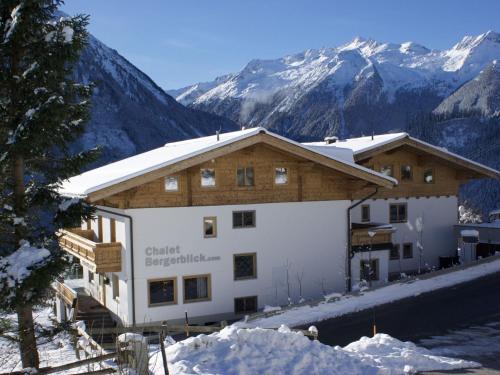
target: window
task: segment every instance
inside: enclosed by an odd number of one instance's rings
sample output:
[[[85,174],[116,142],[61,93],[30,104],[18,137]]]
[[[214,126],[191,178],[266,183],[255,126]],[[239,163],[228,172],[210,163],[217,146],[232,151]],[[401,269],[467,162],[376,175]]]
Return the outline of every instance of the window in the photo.
[[[95,281],[94,277],[94,273],[93,272],[89,270],[88,272],[88,276],[89,282],[94,283]]]
[[[115,299],[119,299],[119,279],[117,275],[113,274],[112,277],[112,286],[113,298]]]
[[[410,165],[402,165],[401,168],[401,180],[404,181],[408,181],[412,180],[413,176],[412,166]]]
[[[165,278],[167,279],[149,280],[148,282],[149,302],[149,306],[155,306],[171,304],[177,304],[176,282],[176,278]]]
[[[370,206],[368,205],[362,205],[361,208],[361,221],[364,222],[369,222],[370,220]]]
[[[211,292],[210,290],[211,286],[210,275],[200,275],[198,276],[194,276],[184,277],[184,302],[193,302],[210,300],[211,296]]]
[[[370,260],[361,260],[360,263],[360,278],[361,280],[370,281],[376,281],[379,279],[378,272],[378,259],[374,259]]]
[[[403,258],[407,259],[409,258],[413,258],[413,244],[411,243],[407,243],[403,244]]]
[[[399,260],[400,258],[400,245],[398,244],[393,244],[393,245],[390,251],[390,260]]]
[[[383,166],[380,168],[380,172],[385,175],[388,176],[392,177],[393,175],[393,166],[391,165],[385,165],[387,166]]]
[[[434,182],[434,171],[431,169],[429,169],[424,171],[424,183],[429,184],[435,183]]]
[[[168,176],[166,177],[165,178],[164,185],[165,191],[170,192],[175,192],[179,191],[179,178],[176,176]]]
[[[248,186],[254,186],[254,172],[253,167],[247,167],[245,168],[238,168],[237,171],[237,185],[241,187]]]
[[[112,218],[111,218],[109,222],[110,224],[110,242],[114,243],[115,241],[116,243],[116,220]]]
[[[233,213],[233,228],[241,228],[254,227],[256,226],[255,211],[236,211],[234,212]]]
[[[275,183],[276,185],[280,185],[287,184],[288,182],[288,169],[283,167],[277,167],[279,168],[275,168]]]
[[[257,311],[257,296],[252,296],[248,297],[244,297],[236,298],[234,300],[234,306],[235,314],[237,314],[252,313]]]
[[[215,169],[212,169],[208,168],[206,169],[201,169],[201,186],[204,187],[212,187],[216,185],[215,173]]]
[[[256,253],[250,253],[248,254],[235,254],[233,259],[234,263],[234,279],[237,280],[256,278],[257,274]]]
[[[407,204],[405,203],[400,203],[398,204],[390,204],[390,222],[393,223],[399,223],[406,222],[407,220]]]
[[[207,238],[215,238],[217,235],[217,218],[215,217],[204,217],[203,222],[204,237]]]

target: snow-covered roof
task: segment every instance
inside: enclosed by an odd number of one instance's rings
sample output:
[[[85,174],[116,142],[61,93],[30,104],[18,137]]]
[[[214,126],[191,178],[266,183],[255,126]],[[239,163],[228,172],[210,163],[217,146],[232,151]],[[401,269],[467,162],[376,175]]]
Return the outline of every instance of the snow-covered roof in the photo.
[[[326,145],[325,142],[319,142],[305,143],[305,145],[316,147],[321,146],[328,148],[346,148],[352,150],[354,154],[366,151],[409,136],[407,133],[393,133],[391,134],[386,134],[354,138],[346,139],[339,140],[333,143]]]
[[[352,151],[344,149],[326,149],[322,147],[309,147],[273,133],[261,127],[256,127],[237,131],[219,134],[219,140],[216,135],[197,138],[183,141],[168,143],[163,146],[92,170],[71,178],[63,183],[60,192],[65,195],[74,196],[84,196],[105,188],[144,174],[190,158],[252,136],[263,133],[300,147],[304,148],[336,161],[391,182],[397,185],[397,180],[356,164],[352,156]]]
[[[355,157],[358,155],[400,140],[406,139],[425,147],[430,148],[438,152],[442,153],[441,155],[457,159],[467,164],[471,167],[476,167],[482,169],[483,172],[489,172],[489,174],[500,178],[500,172],[494,169],[449,151],[445,148],[436,146],[413,137],[404,132],[400,133],[394,133],[384,134],[339,140],[330,144],[323,142],[304,143],[305,146],[316,147],[321,146],[325,148],[346,148],[351,149]]]

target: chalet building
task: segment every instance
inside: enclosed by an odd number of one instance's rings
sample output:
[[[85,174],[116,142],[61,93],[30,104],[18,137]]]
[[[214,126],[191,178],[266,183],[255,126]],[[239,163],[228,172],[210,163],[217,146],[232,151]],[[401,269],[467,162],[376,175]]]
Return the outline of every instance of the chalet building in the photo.
[[[414,272],[425,265],[437,266],[440,256],[453,255],[456,249],[452,226],[457,223],[457,196],[460,185],[475,178],[498,178],[498,172],[402,134],[385,135],[341,141],[301,144],[258,127],[239,131],[173,143],[90,171],[72,178],[63,185],[62,194],[84,198],[97,206],[96,218],[79,227],[61,230],[60,245],[79,262],[82,272],[78,281],[68,280],[58,284],[61,317],[75,299],[91,298],[111,312],[115,321],[127,325],[180,320],[187,313],[191,322],[208,322],[234,318],[253,312],[266,306],[319,297],[325,292],[342,291],[364,280],[373,285],[387,281],[391,273]]]
[[[397,133],[356,138],[337,141],[323,147],[345,148],[352,150],[355,163],[397,179],[399,184],[393,189],[379,189],[375,195],[353,210],[352,221],[360,223],[381,222],[391,224],[395,229],[392,248],[389,259],[389,274],[396,275],[403,273],[416,273],[420,270],[438,267],[440,257],[456,256],[457,245],[453,227],[458,222],[458,197],[460,186],[473,179],[486,178],[499,178],[499,172],[450,152],[414,138],[405,133]],[[365,189],[356,193],[355,199],[360,199],[369,193],[371,189]],[[308,145],[319,145],[319,143],[312,143]]]

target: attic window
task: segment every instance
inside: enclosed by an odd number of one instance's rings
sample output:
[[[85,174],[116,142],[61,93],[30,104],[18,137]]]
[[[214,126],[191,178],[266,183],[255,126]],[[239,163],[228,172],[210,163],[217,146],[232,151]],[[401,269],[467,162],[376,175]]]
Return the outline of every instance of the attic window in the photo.
[[[413,175],[412,172],[412,166],[410,165],[402,165],[401,168],[401,180],[403,181],[407,181],[412,180]]]
[[[288,169],[283,167],[277,167],[279,168],[275,168],[275,184],[278,185],[283,185],[288,183]]]
[[[178,191],[179,189],[179,180],[177,176],[168,176],[166,177],[165,178],[165,191]]]
[[[386,166],[381,166],[380,171],[381,174],[388,176],[393,177],[393,166],[391,165],[384,165]]]
[[[434,171],[431,169],[424,171],[424,183],[429,184],[435,183],[434,182]]]
[[[201,186],[204,187],[212,187],[216,185],[215,174],[215,169],[211,168],[207,168],[205,169],[201,169]]]

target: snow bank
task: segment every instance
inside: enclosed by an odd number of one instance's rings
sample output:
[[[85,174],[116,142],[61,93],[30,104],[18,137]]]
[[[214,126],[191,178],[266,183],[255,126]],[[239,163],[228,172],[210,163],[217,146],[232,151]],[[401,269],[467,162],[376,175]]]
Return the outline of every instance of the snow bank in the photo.
[[[387,375],[391,374],[412,373],[419,371],[426,371],[449,370],[467,368],[480,367],[478,363],[464,360],[437,356],[427,349],[418,347],[414,344],[410,342],[402,342],[386,334],[378,334],[371,338],[365,337],[344,347],[344,350],[352,353],[358,356],[363,363],[378,367],[383,370],[383,374]]]
[[[376,368],[372,366],[363,364],[359,359],[345,351],[322,344],[317,341],[311,341],[300,333],[292,332],[287,327],[282,327],[277,331],[257,328],[251,329],[239,329],[234,326],[229,326],[220,332],[209,335],[202,335],[184,340],[171,346],[166,349],[171,374],[254,374],[265,373],[288,374],[377,374]],[[160,365],[153,370],[158,374],[164,374]],[[155,358],[150,362],[154,363]]]
[[[430,370],[447,370],[479,366],[478,363],[435,356],[426,349],[419,348],[408,342],[402,342],[384,334],[377,335],[373,338],[364,338],[345,347],[332,347],[310,339],[283,326],[277,330],[267,330],[259,328],[247,329],[240,329],[233,325],[217,333],[190,338],[172,345],[166,349],[171,374],[306,374],[367,374],[401,374],[407,372]],[[157,374],[163,374],[160,355],[157,351],[151,358],[150,369]]]
[[[469,281],[496,272],[500,272],[500,259],[488,260],[486,262],[474,265],[464,269],[452,271],[435,276],[420,280],[419,279],[395,283],[373,290],[368,290],[357,296],[348,295],[334,300],[327,299],[314,305],[305,305],[276,312],[273,316],[259,318],[245,322],[234,323],[241,327],[279,327],[282,323],[291,326],[298,326],[337,317],[406,298]]]

